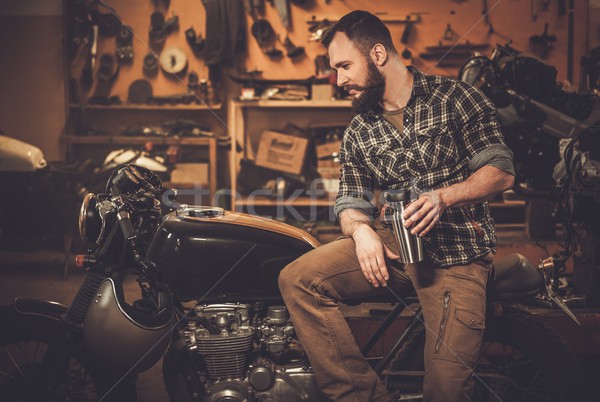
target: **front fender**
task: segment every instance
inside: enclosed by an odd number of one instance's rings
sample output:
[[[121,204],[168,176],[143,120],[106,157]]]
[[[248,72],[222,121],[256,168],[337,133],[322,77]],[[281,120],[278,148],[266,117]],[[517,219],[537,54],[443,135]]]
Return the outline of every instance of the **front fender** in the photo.
[[[68,311],[68,307],[60,303],[51,301],[28,298],[17,298],[13,301],[12,306],[17,313],[25,315],[39,316],[54,320],[61,322],[63,321],[62,317]]]

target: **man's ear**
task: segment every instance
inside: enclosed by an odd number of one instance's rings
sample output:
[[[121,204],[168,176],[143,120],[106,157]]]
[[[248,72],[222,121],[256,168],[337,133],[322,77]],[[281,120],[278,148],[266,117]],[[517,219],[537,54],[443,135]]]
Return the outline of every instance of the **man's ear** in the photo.
[[[387,59],[387,51],[385,47],[381,44],[376,44],[372,49],[370,53],[370,56],[373,62],[378,66],[382,66],[386,63]]]

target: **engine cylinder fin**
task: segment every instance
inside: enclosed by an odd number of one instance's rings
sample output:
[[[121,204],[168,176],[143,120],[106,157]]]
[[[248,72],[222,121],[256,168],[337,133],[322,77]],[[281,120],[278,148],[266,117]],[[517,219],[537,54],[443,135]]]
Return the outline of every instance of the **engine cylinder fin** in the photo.
[[[247,364],[247,353],[252,349],[253,343],[253,333],[241,335],[231,335],[227,336],[215,335],[196,336],[196,351],[203,356],[209,376],[210,378],[243,377]]]

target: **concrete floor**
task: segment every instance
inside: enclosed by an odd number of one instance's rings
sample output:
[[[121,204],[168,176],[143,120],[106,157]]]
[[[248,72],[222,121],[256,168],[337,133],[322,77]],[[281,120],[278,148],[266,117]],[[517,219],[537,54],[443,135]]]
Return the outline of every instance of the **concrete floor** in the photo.
[[[44,249],[33,252],[10,252],[0,250],[0,305],[8,304],[16,297],[28,297],[46,299],[69,304],[76,293],[84,274],[75,267],[70,266],[67,277],[63,279],[64,254],[56,250]],[[548,320],[566,337],[568,342],[581,356],[586,366],[590,385],[598,386],[597,380],[600,376],[600,312],[587,310],[578,312],[583,319],[585,329],[577,328],[559,314],[548,314]],[[516,232],[504,231],[499,232],[498,257],[511,252],[520,252],[535,263],[546,256],[545,251],[523,236],[518,229]],[[139,401],[147,402],[168,401],[162,380],[161,361],[148,371],[139,375],[137,385]],[[353,315],[368,314],[368,309],[356,309]],[[547,242],[546,246],[553,252],[553,244]],[[135,291],[135,286],[125,290]]]

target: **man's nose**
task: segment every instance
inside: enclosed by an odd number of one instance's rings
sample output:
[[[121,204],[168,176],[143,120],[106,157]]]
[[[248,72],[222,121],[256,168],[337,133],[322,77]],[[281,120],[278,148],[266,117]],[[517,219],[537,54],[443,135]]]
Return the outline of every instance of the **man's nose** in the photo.
[[[347,79],[342,73],[341,75],[338,71],[337,78],[337,86],[342,87],[346,84],[348,80]]]

